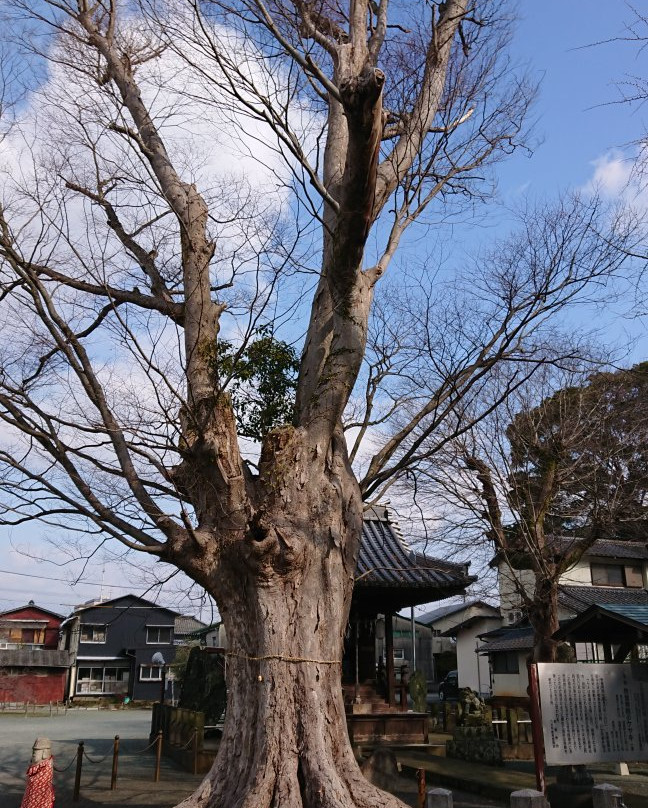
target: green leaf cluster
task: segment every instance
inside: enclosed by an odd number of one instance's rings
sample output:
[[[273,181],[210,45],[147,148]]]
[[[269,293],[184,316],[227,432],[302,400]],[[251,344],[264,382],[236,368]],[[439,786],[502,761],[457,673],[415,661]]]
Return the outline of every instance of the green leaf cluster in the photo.
[[[291,345],[275,337],[269,327],[260,328],[255,339],[251,340],[242,350],[236,350],[231,342],[220,340],[214,358],[216,374],[230,394],[240,436],[259,441],[272,429],[292,422],[294,411],[299,363],[297,354]]]

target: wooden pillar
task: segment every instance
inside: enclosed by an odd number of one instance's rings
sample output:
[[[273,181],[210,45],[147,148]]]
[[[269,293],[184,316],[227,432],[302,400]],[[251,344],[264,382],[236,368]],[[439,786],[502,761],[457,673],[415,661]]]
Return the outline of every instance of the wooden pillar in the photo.
[[[395,685],[394,662],[393,633],[393,621],[392,614],[385,614],[385,630],[386,658],[385,662],[386,668],[387,690],[387,699],[390,706],[395,706]]]

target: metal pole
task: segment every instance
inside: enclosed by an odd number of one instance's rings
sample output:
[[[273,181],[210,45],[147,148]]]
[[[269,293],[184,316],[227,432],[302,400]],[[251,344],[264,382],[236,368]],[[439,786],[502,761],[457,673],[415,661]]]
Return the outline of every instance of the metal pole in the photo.
[[[358,618],[356,618],[354,635],[355,639],[354,641],[355,649],[355,693],[354,697],[357,701],[358,698],[359,680],[359,640],[358,635],[359,633]]]
[[[110,790],[115,790],[117,785],[118,768],[119,746],[119,735],[116,735],[114,739],[113,751],[113,755],[111,777],[111,783]]]
[[[544,760],[544,748],[538,679],[537,664],[529,664],[528,669],[531,722],[537,790],[543,794],[546,794],[546,786]]]
[[[154,777],[154,782],[159,782],[160,778],[160,770],[162,749],[162,745],[163,735],[162,730],[159,730],[156,741],[156,757]]]
[[[412,648],[412,673],[416,672],[416,632],[415,625],[414,608],[412,605],[410,618],[411,624]]]
[[[161,685],[160,700],[160,704],[164,704],[165,699],[166,681],[166,665],[163,664],[161,674],[162,672]]]
[[[84,742],[82,741],[78,743],[75,780],[73,794],[73,801],[79,801],[80,787],[84,749]]]
[[[198,727],[194,727],[193,744],[193,773],[194,775],[198,774],[198,749],[199,745],[198,736]]]

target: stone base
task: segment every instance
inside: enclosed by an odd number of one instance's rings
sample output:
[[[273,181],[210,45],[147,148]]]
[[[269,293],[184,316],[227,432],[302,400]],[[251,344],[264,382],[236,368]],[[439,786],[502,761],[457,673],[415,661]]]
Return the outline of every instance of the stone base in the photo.
[[[503,763],[500,744],[489,727],[483,726],[464,726],[455,728],[452,740],[446,742],[446,756],[471,762],[478,762],[484,764],[501,766]]]

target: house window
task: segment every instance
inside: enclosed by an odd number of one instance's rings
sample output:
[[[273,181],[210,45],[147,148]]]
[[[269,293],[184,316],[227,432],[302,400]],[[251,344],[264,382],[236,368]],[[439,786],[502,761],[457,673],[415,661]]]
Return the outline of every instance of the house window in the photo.
[[[162,681],[162,666],[156,665],[140,665],[139,676],[140,681]]]
[[[634,588],[643,588],[643,571],[641,566],[632,566],[628,565],[625,566],[626,586]]]
[[[495,653],[491,655],[491,660],[492,672],[495,674],[515,674],[519,673],[519,664],[518,653],[513,651]]]
[[[404,649],[393,649],[393,656],[394,660],[400,661],[404,661],[405,659]]]
[[[106,643],[106,625],[92,625],[86,624],[81,626],[80,635],[80,641],[86,643]]]
[[[146,640],[147,644],[170,644],[172,641],[172,637],[173,627],[169,626],[146,626]]]
[[[129,668],[94,666],[92,667],[79,667],[76,682],[76,693],[82,695],[105,695],[124,694],[128,693]]]
[[[592,585],[597,586],[640,588],[643,586],[643,573],[642,566],[614,564],[602,564],[592,563],[591,567]]]

